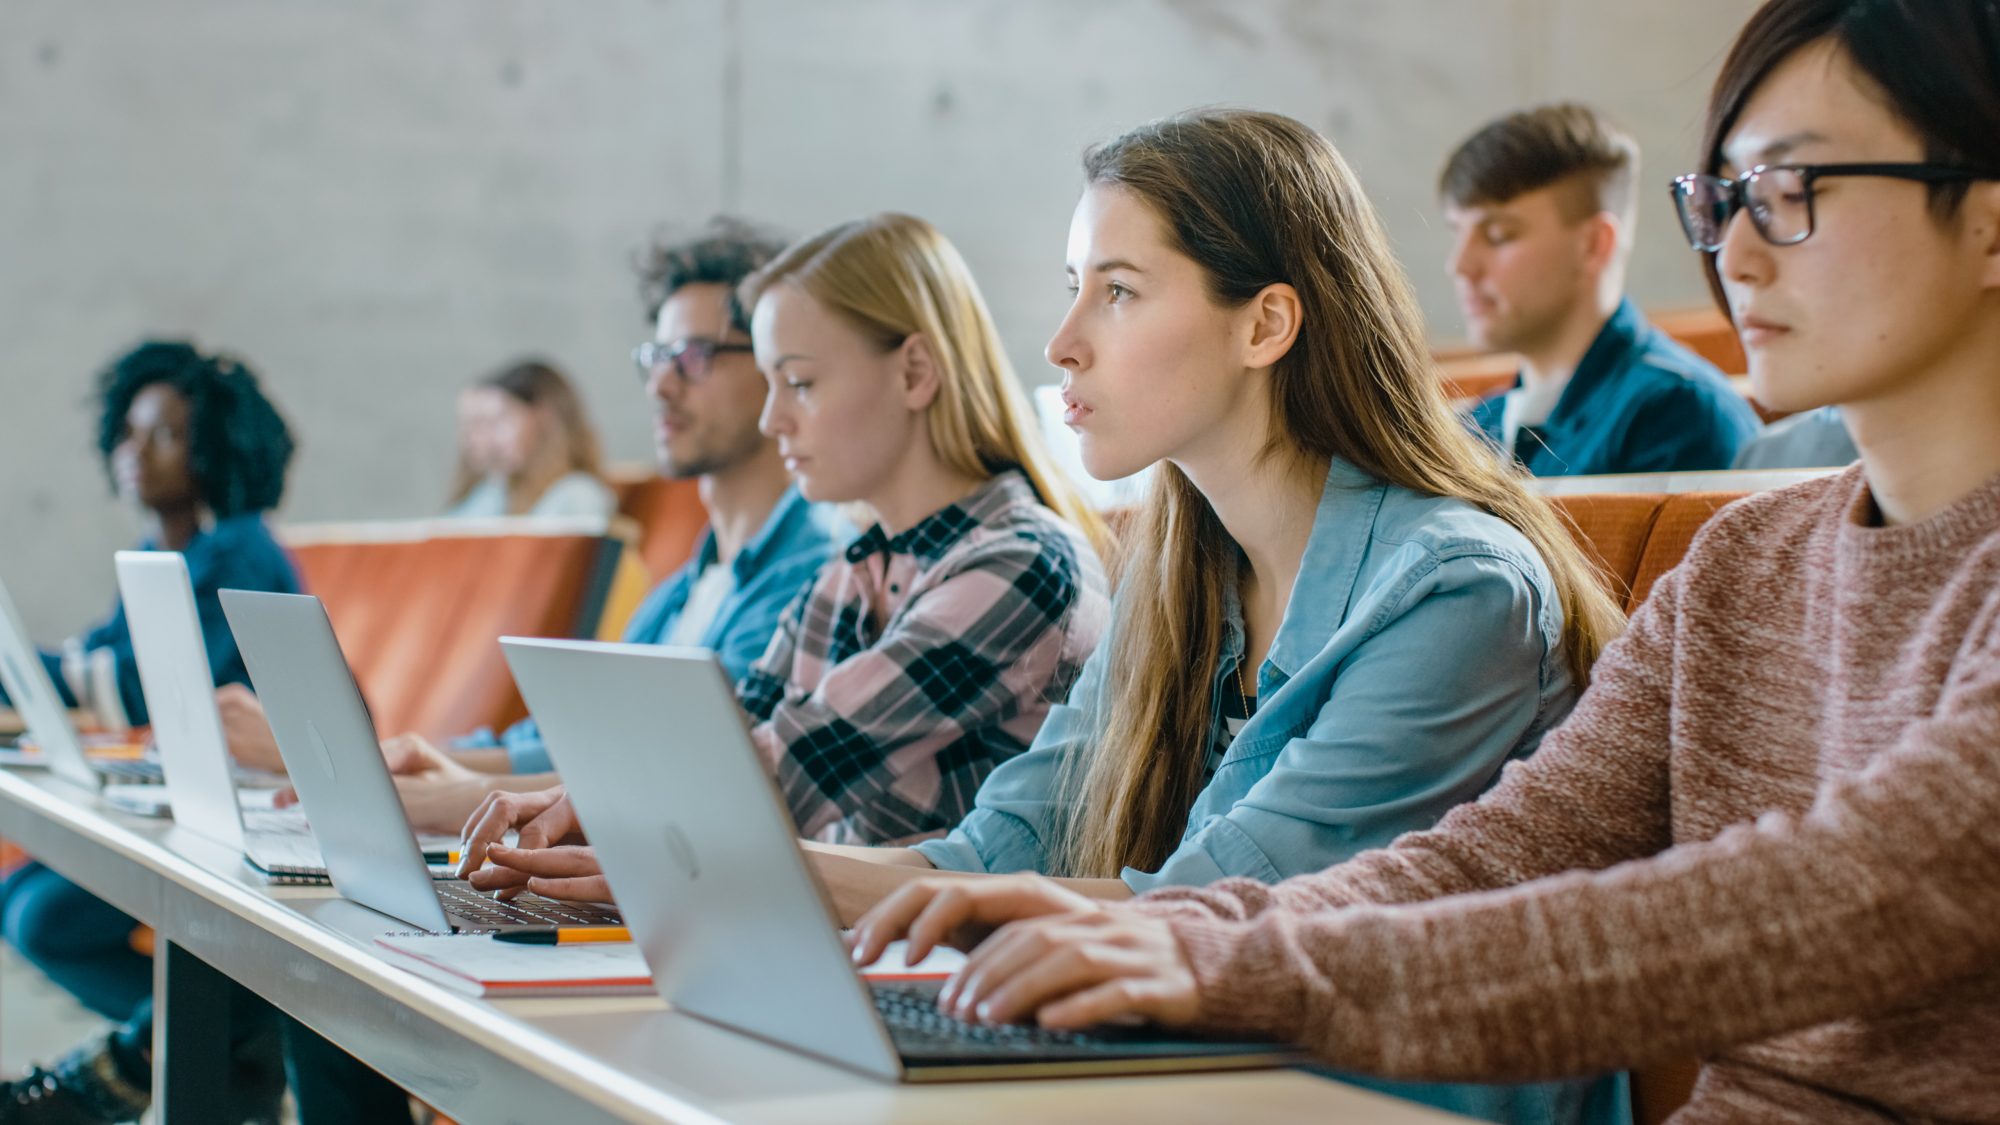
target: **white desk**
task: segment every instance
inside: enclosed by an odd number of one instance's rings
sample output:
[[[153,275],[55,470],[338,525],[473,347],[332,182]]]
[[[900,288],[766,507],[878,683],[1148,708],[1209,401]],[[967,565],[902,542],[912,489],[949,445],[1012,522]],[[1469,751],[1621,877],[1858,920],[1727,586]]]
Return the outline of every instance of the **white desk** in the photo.
[[[156,930],[156,1117],[164,1125],[212,1123],[226,1068],[227,1023],[224,978],[234,979],[461,1122],[572,1125],[610,1121],[735,1122],[782,1125],[835,1121],[984,1123],[1220,1120],[1347,1122],[1420,1125],[1460,1119],[1296,1071],[914,1086],[885,1083],[673,1012],[655,998],[546,998],[491,1001],[462,996],[395,968],[372,952],[372,941],[395,924],[324,889],[265,886],[232,851],[165,822],[132,817],[107,809],[84,791],[38,773],[0,770],[0,835],[20,843],[43,862]]]

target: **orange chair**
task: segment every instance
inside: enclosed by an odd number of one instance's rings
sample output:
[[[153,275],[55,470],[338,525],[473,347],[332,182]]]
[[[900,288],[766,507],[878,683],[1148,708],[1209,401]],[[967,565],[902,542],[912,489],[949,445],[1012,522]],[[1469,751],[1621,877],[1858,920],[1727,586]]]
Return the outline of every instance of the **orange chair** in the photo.
[[[668,480],[647,469],[642,476],[637,469],[628,469],[612,475],[612,487],[618,498],[618,513],[634,521],[639,527],[638,554],[653,582],[657,582],[683,565],[692,555],[708,522],[695,480]]]
[[[321,597],[383,735],[413,731],[446,739],[485,724],[498,728],[526,714],[495,640],[502,634],[593,637],[623,547],[620,539],[601,533],[539,532],[534,521],[494,521],[487,533],[439,523],[286,529],[283,537],[297,560],[306,588]]]
[[[1710,306],[1689,309],[1648,312],[1648,316],[1654,325],[1729,376],[1747,372],[1747,359],[1734,325],[1717,309]]]
[[[1702,525],[1724,506],[1745,494],[1737,492],[1688,492],[1666,497],[1648,536],[1633,582],[1627,613],[1633,612],[1646,599],[1659,579],[1680,562]]]
[[[1552,497],[1553,502],[1582,549],[1598,567],[1608,590],[1629,613],[1631,596],[1650,534],[1666,496],[1658,493],[1604,493]]]

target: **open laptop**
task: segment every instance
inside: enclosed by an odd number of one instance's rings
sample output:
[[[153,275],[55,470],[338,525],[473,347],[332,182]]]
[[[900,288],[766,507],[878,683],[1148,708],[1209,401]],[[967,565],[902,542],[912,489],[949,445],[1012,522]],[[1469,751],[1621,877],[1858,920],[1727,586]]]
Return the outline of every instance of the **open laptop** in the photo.
[[[97,791],[102,783],[98,772],[87,762],[84,747],[61,696],[48,675],[40,655],[31,640],[4,585],[0,581],[0,679],[13,706],[25,722],[30,736],[39,747],[50,772],[78,785]]]
[[[106,801],[136,812],[165,812],[165,808],[139,808],[145,797],[163,795],[176,820],[193,831],[243,852],[248,863],[266,874],[292,880],[322,880],[327,872],[302,808],[279,809],[246,806],[226,744],[191,579],[183,556],[174,552],[118,551],[114,560],[165,785],[116,787],[105,792]],[[457,838],[438,833],[419,838],[428,862],[444,867]]]
[[[381,751],[374,724],[320,601],[312,596],[221,590],[225,613],[265,710],[293,785],[311,821],[333,886],[344,897],[430,932],[487,932],[569,925],[616,925],[619,914],[609,907],[561,902],[527,894],[504,903],[475,890],[461,879],[435,879],[419,850]]]
[[[501,638],[505,653],[661,995],[676,1009],[887,1079],[910,1081],[1255,1068],[1296,1063],[1298,1054],[1266,1043],[1221,1042],[1137,1027],[1105,1027],[1086,1034],[966,1024],[942,1015],[934,1006],[938,983],[867,982],[855,969],[837,931],[837,915],[797,844],[792,820],[752,743],[726,674],[709,651],[696,649]]]

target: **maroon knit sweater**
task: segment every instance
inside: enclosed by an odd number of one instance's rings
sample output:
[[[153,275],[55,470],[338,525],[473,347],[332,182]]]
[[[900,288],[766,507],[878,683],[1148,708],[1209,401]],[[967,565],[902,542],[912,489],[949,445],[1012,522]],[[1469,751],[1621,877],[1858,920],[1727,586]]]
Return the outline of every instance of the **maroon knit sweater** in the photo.
[[[1483,799],[1344,865],[1268,887],[1245,879],[1149,894],[1139,908],[1168,916],[1197,977],[1206,1025],[1300,1041],[1340,1068],[1442,1080],[1531,1080],[1633,1067],[1694,1054],[1705,1060],[1695,1098],[1675,1121],[2000,1120],[2000,479],[1920,524],[1881,529],[1860,467],[1840,475],[1744,500],[1719,513],[1603,657],[1573,716]]]

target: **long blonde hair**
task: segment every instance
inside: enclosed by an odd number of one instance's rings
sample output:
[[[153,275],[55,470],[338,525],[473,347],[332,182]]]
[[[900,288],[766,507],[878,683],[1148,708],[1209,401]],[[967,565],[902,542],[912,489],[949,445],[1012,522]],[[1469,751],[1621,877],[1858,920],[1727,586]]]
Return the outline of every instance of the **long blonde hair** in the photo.
[[[1290,283],[1303,303],[1302,327],[1291,350],[1273,369],[1273,447],[1260,453],[1346,460],[1370,475],[1422,494],[1460,498],[1516,527],[1539,552],[1550,571],[1564,611],[1563,646],[1580,686],[1600,650],[1623,627],[1623,615],[1554,509],[1472,437],[1451,410],[1430,361],[1418,306],[1370,203],[1334,146],[1305,125],[1280,115],[1236,110],[1204,110],[1148,124],[1086,153],[1087,182],[1129,189],[1161,216],[1177,248],[1203,268],[1217,304],[1239,307],[1272,283]],[[1189,810],[1203,782],[1215,678],[1223,649],[1226,563],[1236,549],[1204,495],[1170,462],[1156,466],[1151,494],[1126,528],[1095,751],[1065,764],[1066,817],[1057,835],[1057,875],[1110,878],[1126,865],[1154,871],[1179,844]]]
[[[1015,468],[1025,475],[1044,504],[1084,533],[1101,558],[1110,559],[1110,535],[1103,520],[1056,464],[1042,441],[1032,409],[1002,348],[997,329],[967,264],[952,244],[930,223],[907,214],[887,213],[843,223],[794,243],[743,282],[738,298],[747,309],[773,284],[794,284],[888,350],[921,333],[939,369],[939,390],[924,419],[935,454],[949,469],[978,480]]]

